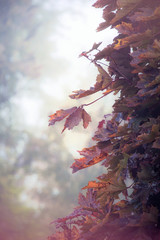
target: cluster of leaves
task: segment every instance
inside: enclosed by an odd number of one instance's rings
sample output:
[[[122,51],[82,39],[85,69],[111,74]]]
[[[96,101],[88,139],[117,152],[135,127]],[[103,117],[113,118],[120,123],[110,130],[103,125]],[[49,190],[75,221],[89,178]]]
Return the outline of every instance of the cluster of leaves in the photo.
[[[93,6],[97,8],[103,8],[103,17],[105,21],[98,26],[98,32],[110,26],[117,29],[118,35],[114,40],[112,44],[97,52],[91,59],[89,53],[98,48],[100,44],[96,44],[88,51],[80,54],[92,61],[98,69],[99,73],[96,79],[95,85],[88,90],[82,90],[76,91],[70,97],[74,99],[85,97],[98,91],[103,91],[102,98],[111,92],[119,93],[119,97],[115,102],[113,106],[113,112],[110,119],[105,118],[100,122],[93,138],[96,143],[93,147],[83,149],[80,153],[83,157],[75,160],[71,167],[74,172],[84,168],[89,167],[101,161],[106,169],[106,173],[98,177],[96,181],[92,181],[85,187],[86,195],[79,194],[79,205],[72,214],[65,218],[56,220],[57,226],[60,230],[48,238],[51,240],[66,239],[79,240],[92,240],[105,239],[118,240],[125,239],[158,240],[160,236],[160,165],[159,161],[160,153],[160,110],[159,105],[160,93],[160,0],[98,0]],[[91,120],[90,116],[83,109],[88,104],[65,110],[61,110],[50,116],[50,125],[67,117],[63,131],[67,128],[71,129],[75,126],[83,119],[83,124],[86,128]]]

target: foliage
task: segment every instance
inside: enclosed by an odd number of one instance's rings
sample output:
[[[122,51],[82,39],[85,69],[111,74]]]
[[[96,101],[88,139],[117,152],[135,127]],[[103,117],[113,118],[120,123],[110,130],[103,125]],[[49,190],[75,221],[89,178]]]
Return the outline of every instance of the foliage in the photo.
[[[125,239],[158,240],[160,236],[160,166],[159,162],[160,150],[160,110],[159,106],[160,94],[160,1],[158,0],[151,1],[147,0],[98,0],[93,6],[97,8],[103,8],[103,17],[105,21],[99,25],[98,31],[104,30],[109,26],[118,30],[118,35],[112,44],[101,50],[97,49],[101,44],[94,45],[88,52],[84,52],[79,56],[84,56],[96,66],[99,72],[95,85],[88,90],[83,90],[75,91],[70,97],[74,99],[85,97],[98,91],[103,91],[101,99],[111,92],[119,93],[119,98],[115,101],[111,118],[106,117],[100,122],[93,138],[96,142],[94,146],[83,149],[80,153],[83,157],[75,160],[72,166],[74,172],[84,168],[89,167],[101,161],[103,165],[106,169],[106,173],[98,177],[98,181],[90,181],[86,187],[86,194],[79,194],[79,204],[72,214],[66,217],[57,220],[56,225],[59,231],[51,236],[49,240],[67,239],[80,240],[117,239]],[[67,117],[64,128],[72,129],[75,126],[83,119],[82,113],[83,109],[87,104],[65,110],[61,110],[50,116],[50,125]],[[84,127],[88,125],[90,118],[87,114],[87,121]],[[98,52],[94,55],[90,56],[93,50]]]

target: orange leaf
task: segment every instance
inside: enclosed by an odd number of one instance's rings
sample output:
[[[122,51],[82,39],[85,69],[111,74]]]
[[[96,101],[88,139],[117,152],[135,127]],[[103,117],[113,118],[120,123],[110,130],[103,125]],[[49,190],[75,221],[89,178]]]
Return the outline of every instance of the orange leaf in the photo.
[[[96,146],[93,146],[89,148],[85,148],[81,151],[79,151],[80,155],[81,155],[85,156],[79,159],[75,159],[75,161],[72,165],[71,168],[73,169],[73,173],[74,173],[82,169],[86,168],[95,164],[105,159],[107,155],[107,153],[102,151]]]
[[[83,189],[94,188],[101,188],[106,186],[106,183],[97,182],[95,181],[89,181],[87,186],[86,186],[81,189],[85,190]]]

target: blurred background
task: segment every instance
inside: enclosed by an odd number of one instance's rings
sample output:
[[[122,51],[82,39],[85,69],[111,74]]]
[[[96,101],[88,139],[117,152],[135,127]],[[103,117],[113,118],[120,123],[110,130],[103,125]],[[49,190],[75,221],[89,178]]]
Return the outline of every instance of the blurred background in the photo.
[[[53,127],[48,127],[48,115],[61,108],[65,109],[74,106],[78,106],[82,103],[88,103],[101,95],[97,95],[85,98],[80,101],[69,99],[68,95],[74,90],[87,89],[94,85],[97,71],[93,64],[84,58],[78,58],[80,53],[91,48],[94,42],[103,41],[101,49],[110,43],[117,33],[113,30],[108,30],[97,34],[96,29],[101,21],[102,10],[94,9],[91,5],[95,2],[83,0],[0,0],[0,118],[1,122],[0,128],[0,235],[3,240],[43,240],[54,231],[54,226],[50,222],[71,212],[77,203],[78,194],[88,181],[93,179],[105,170],[99,165],[72,174],[70,167],[75,158],[79,157],[77,151],[94,144],[91,140],[98,122],[102,119],[103,115],[111,112],[114,99],[113,95],[108,96],[86,109],[92,117],[92,122],[86,131],[82,126],[76,127],[71,131],[66,130],[62,135],[63,123],[58,123]]]

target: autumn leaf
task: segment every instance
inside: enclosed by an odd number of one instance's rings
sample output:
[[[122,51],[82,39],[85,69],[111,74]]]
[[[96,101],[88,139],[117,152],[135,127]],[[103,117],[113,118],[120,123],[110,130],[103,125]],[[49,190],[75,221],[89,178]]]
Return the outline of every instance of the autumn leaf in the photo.
[[[94,60],[95,61],[100,60],[104,58],[107,59],[109,57],[113,50],[113,46],[111,45],[109,45],[101,51],[96,54]]]
[[[82,115],[83,109],[81,107],[77,108],[74,112],[72,112],[66,120],[64,126],[64,127],[62,131],[63,133],[65,129],[68,128],[68,130],[70,130],[75,126],[77,126],[80,122],[82,118]]]
[[[81,122],[79,121],[83,120],[83,127],[86,128],[88,127],[89,122],[91,122],[91,118],[89,114],[81,107],[75,107],[65,110],[62,109],[58,111],[54,114],[49,116],[50,117],[49,122],[49,126],[52,125],[53,125],[57,122],[55,121],[60,121],[67,117],[62,131],[63,133],[65,129],[68,128],[68,130],[74,129],[72,128],[76,126]]]
[[[114,178],[111,181],[107,182],[103,182],[89,181],[87,186],[86,186],[81,189],[96,188],[105,188],[105,192],[113,193],[120,192],[124,190],[125,190],[126,186],[124,182],[121,178],[118,180]]]
[[[122,22],[122,23],[117,25],[115,28],[120,32],[124,34],[128,35],[132,34],[134,30],[132,24],[130,23]]]
[[[129,0],[131,1],[125,0],[117,0],[118,10],[115,16],[111,21],[110,24],[113,25],[120,21],[122,21],[124,17],[128,15],[136,6],[140,4],[143,0]]]
[[[112,79],[108,73],[103,69],[103,67],[96,63],[95,64],[99,72],[98,76],[97,74],[96,82],[94,86],[95,87],[90,87],[90,89],[88,90],[83,90],[81,89],[77,91],[73,91],[73,94],[69,95],[69,97],[73,99],[77,99],[88,96],[97,92],[100,91],[104,90],[109,85],[107,84],[112,83]]]
[[[100,74],[97,76],[97,82],[103,83],[102,84],[102,90],[109,84],[107,83],[111,83],[112,82],[112,78],[111,77],[104,69],[100,64],[95,63],[96,66]]]
[[[130,45],[130,46],[135,47],[140,45],[141,46],[145,45],[148,42],[153,38],[153,34],[151,30],[147,29],[144,33],[136,33],[122,39],[118,39],[118,43],[116,44],[114,48],[118,50],[118,49],[123,48]]]
[[[99,182],[93,181],[89,181],[87,186],[86,186],[82,188],[83,190],[85,189],[92,188],[90,189],[95,188],[102,188],[106,186],[106,183]]]
[[[83,127],[86,128],[88,127],[89,122],[91,122],[91,118],[89,114],[83,109],[82,114],[83,123]]]
[[[99,204],[97,200],[96,199],[96,192],[92,189],[88,189],[88,190],[85,195],[81,193],[79,193],[78,202],[80,206],[84,209],[85,208],[86,210],[86,207],[92,207],[93,210],[93,208],[96,209],[99,207]]]
[[[84,90],[80,89],[80,90],[73,91],[73,94],[72,94],[68,96],[72,99],[77,99],[91,95],[101,90],[102,90],[102,86],[101,82],[96,82],[94,86],[95,87],[90,87],[90,89],[88,90]]]
[[[63,109],[56,111],[56,113],[49,116],[50,117],[49,122],[49,126],[52,125],[54,125],[57,121],[61,121],[62,120],[66,117],[74,112],[77,108],[78,107],[72,107],[72,108],[64,110]]]
[[[114,18],[115,14],[114,13],[110,13],[109,15],[108,13],[108,19],[106,20],[109,20],[101,23],[100,23],[97,29],[98,32],[103,30],[109,27],[110,23],[109,19],[110,20],[112,20]]]
[[[138,10],[140,11],[137,11],[134,15],[129,17],[130,20],[138,22],[138,21],[147,22],[157,20],[160,18],[160,7],[159,7],[154,10],[150,8],[146,7],[147,8],[142,8]]]
[[[97,146],[93,146],[89,148],[85,148],[81,151],[78,151],[83,157],[79,159],[75,159],[75,161],[72,165],[71,168],[73,169],[73,173],[74,173],[82,169],[86,168],[95,164],[105,159],[107,155],[108,154],[104,151],[101,151]]]

